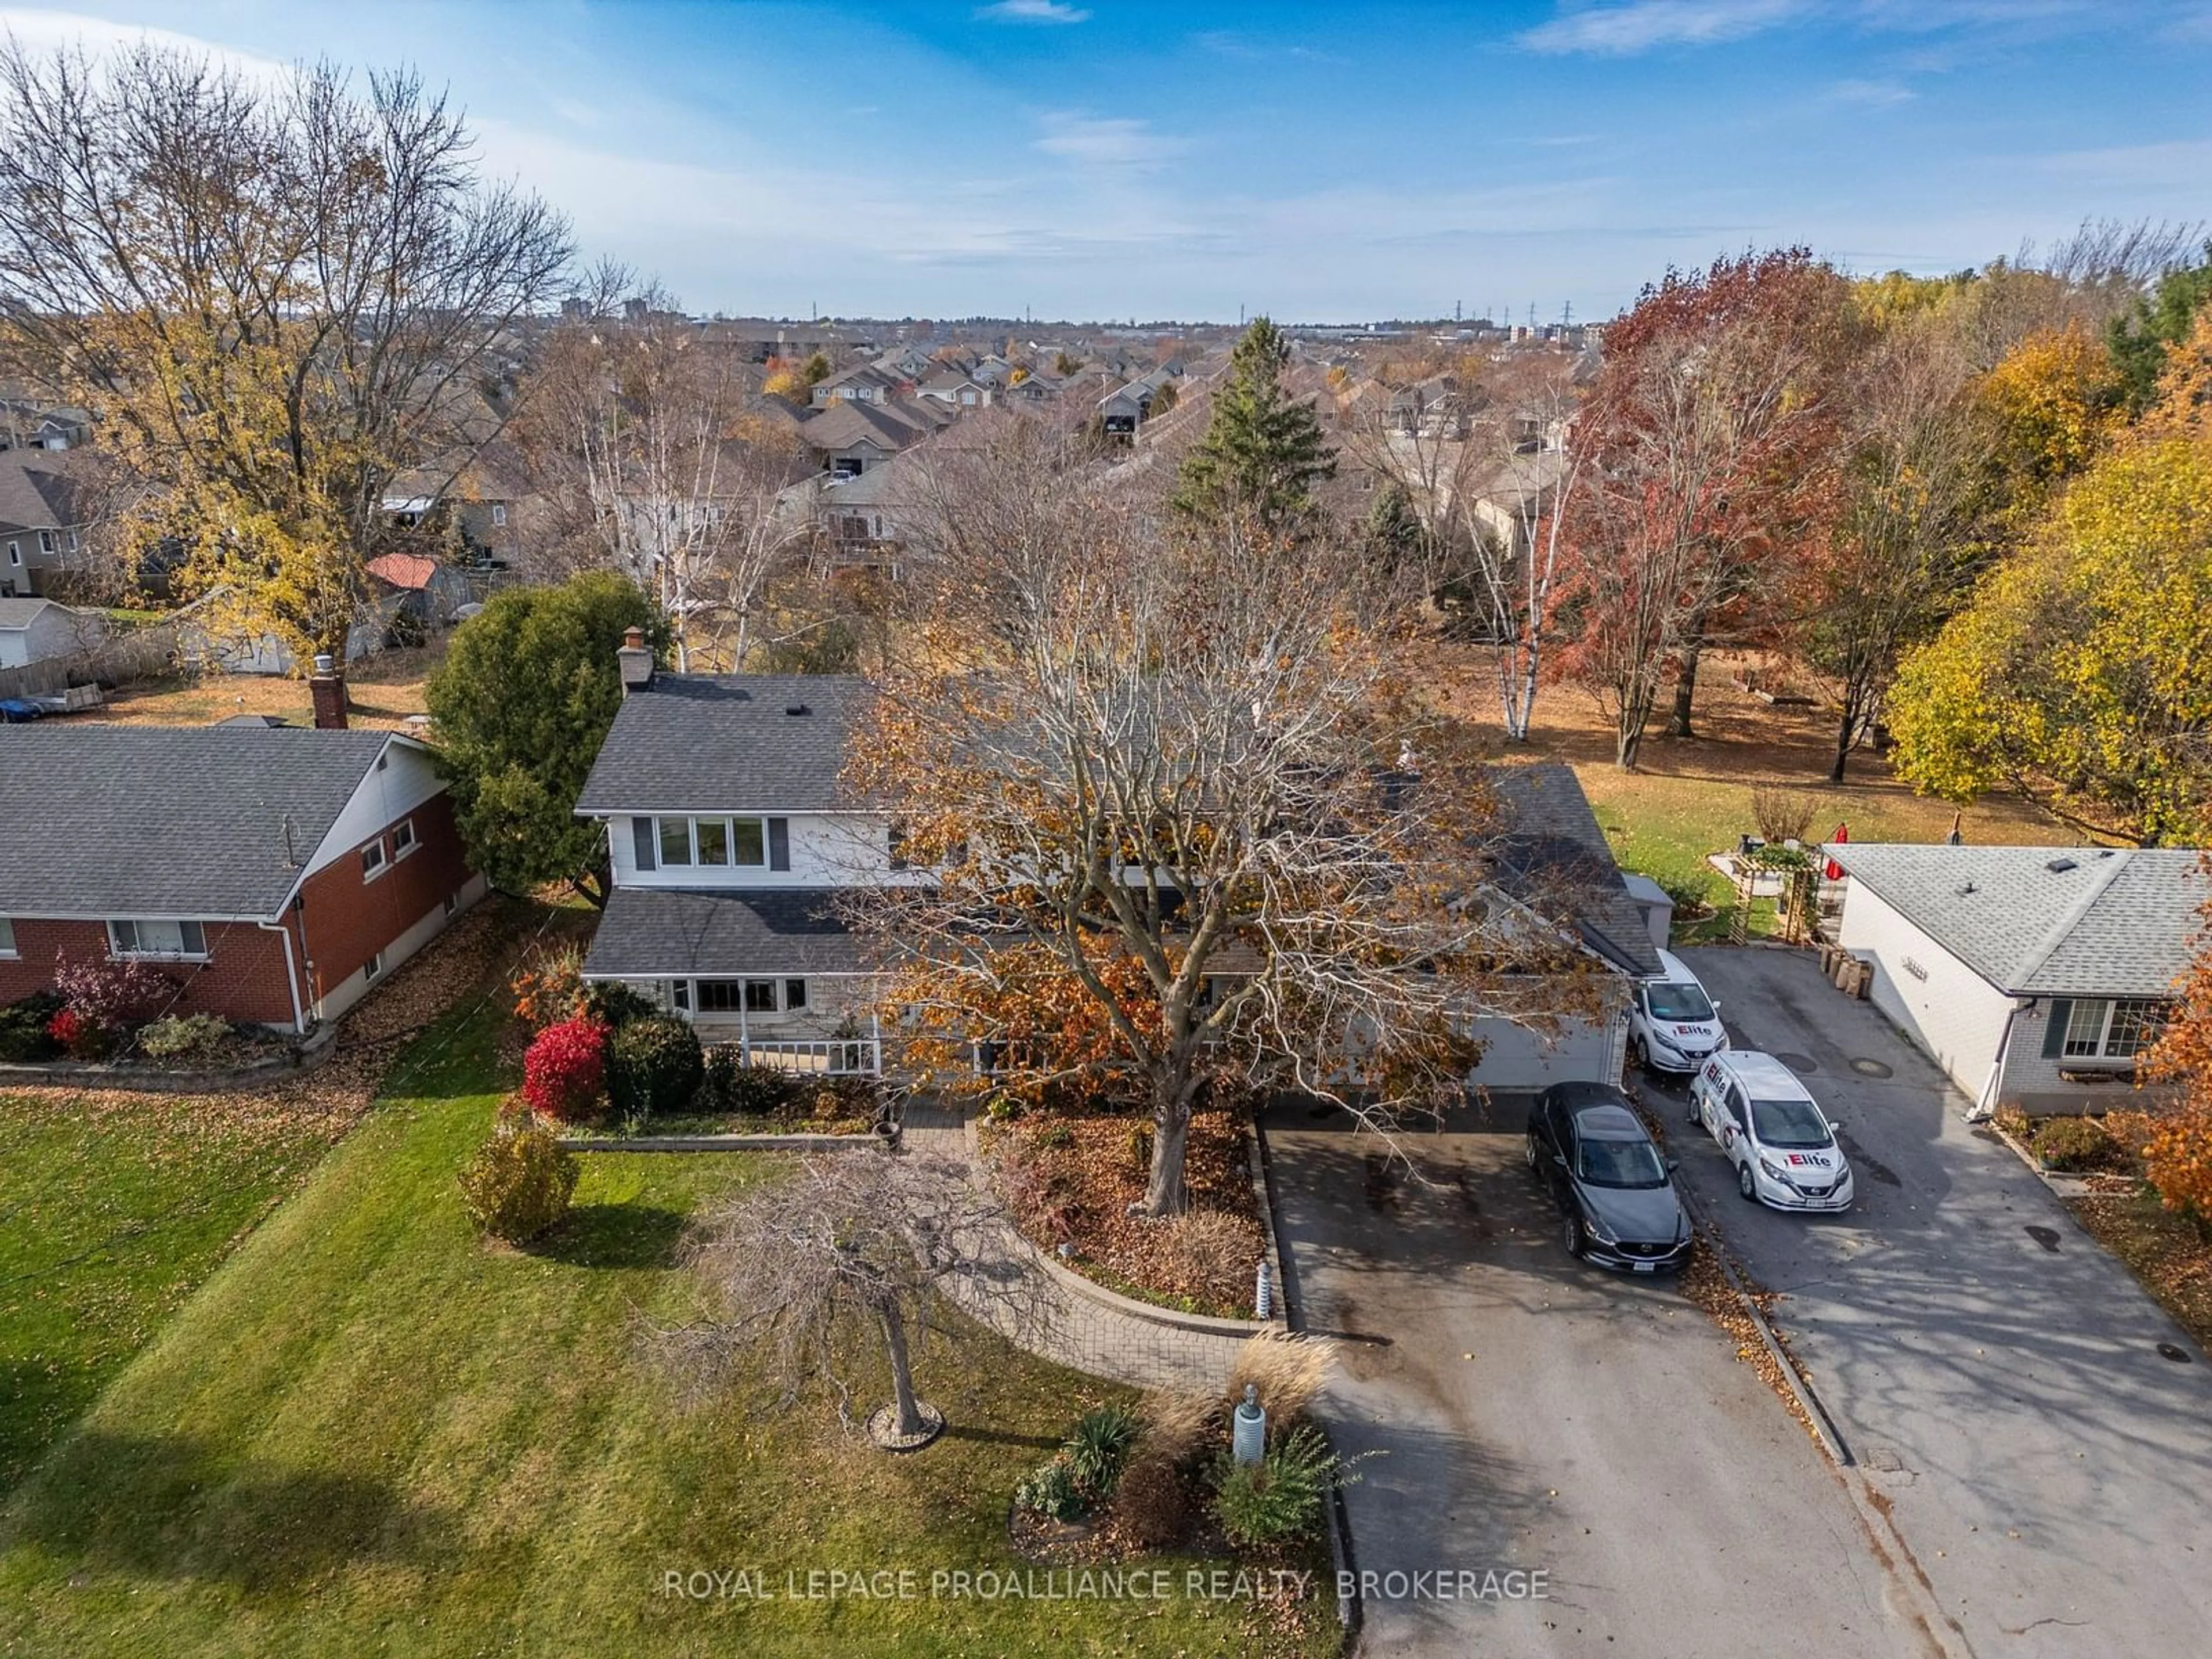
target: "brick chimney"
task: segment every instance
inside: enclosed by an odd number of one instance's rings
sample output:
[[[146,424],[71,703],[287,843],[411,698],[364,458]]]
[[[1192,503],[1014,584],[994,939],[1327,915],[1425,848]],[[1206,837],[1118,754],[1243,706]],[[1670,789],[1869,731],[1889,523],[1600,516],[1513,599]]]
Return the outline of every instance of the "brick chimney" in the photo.
[[[653,660],[641,629],[635,626],[626,629],[623,643],[617,653],[624,696],[649,688],[653,678]]]
[[[348,696],[343,674],[335,667],[333,657],[326,653],[318,653],[314,658],[314,672],[309,680],[314,726],[317,729],[341,730],[348,728]]]

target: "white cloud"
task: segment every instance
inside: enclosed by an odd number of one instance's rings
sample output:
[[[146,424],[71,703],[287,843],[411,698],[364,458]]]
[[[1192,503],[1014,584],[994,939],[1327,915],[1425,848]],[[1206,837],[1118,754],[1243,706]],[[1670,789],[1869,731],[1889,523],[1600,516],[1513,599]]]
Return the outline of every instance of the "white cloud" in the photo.
[[[1806,0],[1626,0],[1626,3],[1599,5],[1569,11],[1518,36],[1519,44],[1541,52],[1626,56],[1662,46],[1711,45],[1735,40],[1775,27],[1804,12]]]
[[[0,7],[0,34],[11,35],[33,52],[46,53],[79,48],[95,58],[143,43],[204,57],[252,81],[270,81],[289,76],[291,68],[273,59],[235,50],[192,35],[166,28],[125,24],[92,15],[47,9]]]
[[[1044,135],[1035,141],[1034,148],[1046,154],[1091,167],[1130,168],[1155,167],[1187,148],[1181,140],[1154,133],[1145,120],[1126,118],[1090,118],[1070,112],[1053,112],[1043,116]]]
[[[1831,85],[1826,94],[1826,100],[1833,104],[1867,108],[1888,107],[1911,100],[1917,95],[1911,89],[1895,81],[1883,80],[1847,79]]]
[[[1091,15],[1090,9],[1066,3],[1061,0],[998,0],[994,3],[980,7],[975,15],[979,20],[1018,24],[1041,25],[1072,25],[1086,21]]]

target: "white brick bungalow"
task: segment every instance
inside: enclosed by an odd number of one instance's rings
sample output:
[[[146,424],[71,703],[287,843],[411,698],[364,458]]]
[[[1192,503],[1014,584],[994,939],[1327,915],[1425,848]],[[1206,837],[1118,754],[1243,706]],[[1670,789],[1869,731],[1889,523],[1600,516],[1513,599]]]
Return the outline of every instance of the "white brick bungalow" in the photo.
[[[2155,1038],[2186,962],[2206,889],[2195,850],[1850,843],[1826,849],[1848,878],[1838,942],[1874,965],[1870,997],[1982,1111],[2012,1105],[2035,1115],[2105,1110],[2130,1103],[2136,1056]]]

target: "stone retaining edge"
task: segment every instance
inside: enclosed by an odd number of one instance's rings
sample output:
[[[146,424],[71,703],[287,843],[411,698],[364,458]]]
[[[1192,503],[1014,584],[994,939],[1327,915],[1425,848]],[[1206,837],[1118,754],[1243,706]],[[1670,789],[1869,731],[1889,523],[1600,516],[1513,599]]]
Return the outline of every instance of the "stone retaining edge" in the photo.
[[[571,1151],[597,1152],[669,1152],[751,1151],[806,1152],[811,1151],[841,1151],[857,1147],[881,1146],[880,1138],[873,1134],[735,1133],[730,1134],[644,1136],[626,1139],[563,1135],[558,1144]]]
[[[214,1093],[259,1084],[290,1073],[313,1069],[329,1057],[338,1028],[335,1023],[323,1024],[293,1049],[238,1067],[217,1073],[149,1069],[141,1066],[76,1061],[36,1063],[0,1062],[0,1087],[13,1083],[25,1086],[115,1090],[166,1094]]]
[[[1006,1231],[1064,1288],[1107,1310],[1158,1326],[1212,1335],[1243,1337],[1288,1328],[1283,1320],[1252,1321],[1226,1319],[1191,1314],[1121,1295],[1061,1265],[1009,1224]],[[981,1151],[978,1118],[969,1115],[963,1127],[971,1161],[980,1171],[987,1167]],[[1268,1222],[1268,1233],[1272,1250],[1272,1221]]]

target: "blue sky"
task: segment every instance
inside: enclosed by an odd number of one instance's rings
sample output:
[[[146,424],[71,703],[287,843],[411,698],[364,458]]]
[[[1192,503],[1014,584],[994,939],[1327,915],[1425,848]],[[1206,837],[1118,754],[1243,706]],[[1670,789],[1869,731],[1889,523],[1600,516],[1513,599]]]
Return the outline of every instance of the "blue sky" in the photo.
[[[588,0],[204,0],[204,3],[90,0],[80,9],[0,9],[0,21],[33,45],[159,30],[247,60],[411,64],[469,110],[490,168],[526,180],[570,213],[586,254],[614,254],[657,277],[695,311],[1234,319],[1241,307],[1304,320],[1486,312],[1607,316],[1668,266],[1796,240],[1856,270],[1956,268],[2063,234],[2086,216],[2212,219],[2212,0],[1610,0],[1557,4],[1164,4],[1147,0],[971,0],[963,4],[592,3]]]

